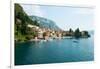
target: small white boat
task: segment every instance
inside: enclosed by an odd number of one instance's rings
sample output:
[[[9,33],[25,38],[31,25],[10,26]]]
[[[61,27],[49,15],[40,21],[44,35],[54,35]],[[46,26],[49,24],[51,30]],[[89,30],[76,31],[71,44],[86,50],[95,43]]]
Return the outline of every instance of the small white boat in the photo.
[[[47,40],[49,41],[53,41],[53,39],[51,38],[49,39]]]
[[[41,40],[41,42],[47,42],[47,40]]]

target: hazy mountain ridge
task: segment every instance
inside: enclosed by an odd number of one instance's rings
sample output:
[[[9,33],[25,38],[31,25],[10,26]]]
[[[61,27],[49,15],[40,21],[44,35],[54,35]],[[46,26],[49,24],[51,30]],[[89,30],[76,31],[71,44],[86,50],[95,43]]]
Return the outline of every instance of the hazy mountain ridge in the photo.
[[[38,24],[39,22],[40,27],[44,28],[48,28],[52,30],[57,30],[55,31],[61,30],[56,24],[55,22],[49,19],[48,19],[41,17],[32,15],[32,16],[29,17],[34,21],[36,20]]]

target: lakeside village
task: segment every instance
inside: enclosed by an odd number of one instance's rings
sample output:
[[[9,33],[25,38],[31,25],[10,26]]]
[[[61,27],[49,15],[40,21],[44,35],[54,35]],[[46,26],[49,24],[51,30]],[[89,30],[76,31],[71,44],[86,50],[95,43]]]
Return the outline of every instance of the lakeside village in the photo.
[[[88,31],[81,31],[81,33],[78,27],[74,32],[70,27],[69,31],[65,31],[59,30],[61,31],[56,31],[45,28],[41,28],[37,26],[29,24],[26,26],[30,29],[31,35],[26,36],[24,40],[20,39],[15,39],[15,41],[28,41],[26,40],[31,41],[42,41],[40,40],[49,41],[54,39],[58,39],[71,38],[69,39],[76,38],[87,38],[91,36],[89,34]]]
[[[19,4],[15,4],[15,17],[14,32],[14,38],[15,42],[19,42],[30,41],[39,41],[43,40],[47,41],[55,39],[59,39],[72,38],[78,38],[76,39],[81,38],[86,38],[90,37],[90,33],[89,35],[88,31],[80,31],[80,30],[78,27],[77,29],[73,31],[71,28],[67,31],[62,30],[58,28],[58,29],[55,30],[53,26],[50,30],[50,24],[52,24],[53,21],[42,17],[43,18],[32,15],[35,17],[31,19],[30,16],[27,15],[23,9]],[[44,26],[47,22],[48,26],[49,27],[44,27]],[[42,22],[40,23],[44,22],[44,24],[42,25],[38,22]],[[48,23],[49,21],[50,23]]]

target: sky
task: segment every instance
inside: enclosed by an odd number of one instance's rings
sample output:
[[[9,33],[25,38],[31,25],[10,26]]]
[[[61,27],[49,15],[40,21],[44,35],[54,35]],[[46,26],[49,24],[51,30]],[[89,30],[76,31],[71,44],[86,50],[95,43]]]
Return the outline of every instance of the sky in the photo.
[[[29,15],[33,15],[43,17],[54,21],[58,27],[59,27],[64,30],[69,30],[69,28],[72,28],[74,30],[78,28],[81,30],[94,30],[94,22],[93,24],[94,20],[94,9],[92,8],[86,8],[82,7],[84,8],[76,7],[61,6],[54,6],[40,5],[25,4],[21,4],[21,5],[26,13]]]

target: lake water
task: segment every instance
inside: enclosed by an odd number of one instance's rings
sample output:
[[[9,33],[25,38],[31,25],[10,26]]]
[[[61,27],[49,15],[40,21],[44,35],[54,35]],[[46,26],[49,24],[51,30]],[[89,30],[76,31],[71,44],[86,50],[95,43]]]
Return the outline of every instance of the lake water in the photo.
[[[45,41],[37,42],[30,42],[16,43],[15,46],[16,44],[15,49],[15,65],[22,65],[37,64],[51,63],[55,63],[70,62],[86,61],[93,61],[94,59],[94,40],[92,35],[90,38],[73,39],[63,39],[59,40],[55,39],[53,41],[43,42]]]

